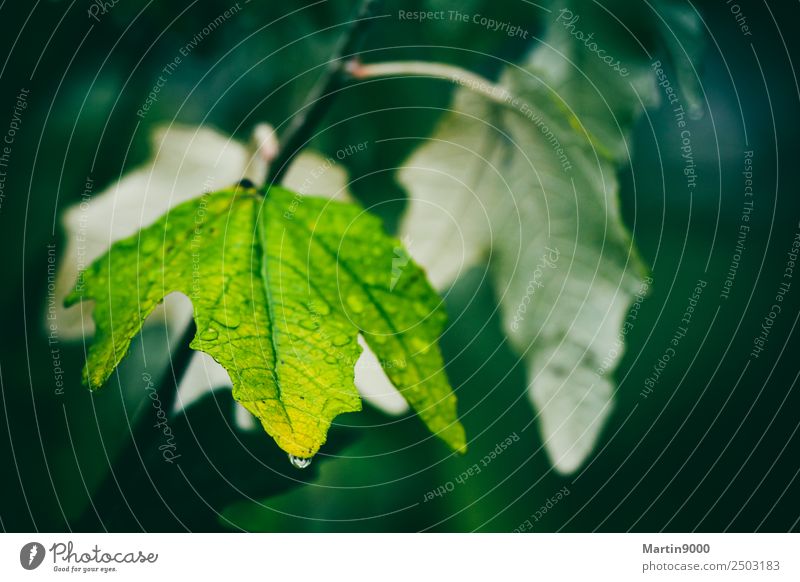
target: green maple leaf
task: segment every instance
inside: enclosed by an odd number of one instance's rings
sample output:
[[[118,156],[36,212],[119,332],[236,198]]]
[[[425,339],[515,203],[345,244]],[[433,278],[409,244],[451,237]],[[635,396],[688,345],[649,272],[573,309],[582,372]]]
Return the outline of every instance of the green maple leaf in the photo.
[[[207,353],[226,369],[232,380],[234,398],[255,415],[281,448],[294,457],[311,458],[324,442],[333,417],[362,409],[354,383],[354,365],[361,351],[357,338],[359,332],[382,363],[388,377],[431,430],[455,450],[465,449],[465,433],[456,416],[456,401],[444,371],[442,357],[437,342],[446,321],[441,302],[418,266],[410,261],[398,278],[391,267],[400,243],[384,233],[378,219],[356,205],[299,195],[275,186],[263,198],[256,190],[240,188],[213,193],[177,206],[152,225],[115,244],[82,274],[65,304],[92,298],[97,332],[84,369],[84,383],[93,390],[101,387],[119,364],[148,315],[171,292],[182,292],[191,299],[197,331],[190,347]]]

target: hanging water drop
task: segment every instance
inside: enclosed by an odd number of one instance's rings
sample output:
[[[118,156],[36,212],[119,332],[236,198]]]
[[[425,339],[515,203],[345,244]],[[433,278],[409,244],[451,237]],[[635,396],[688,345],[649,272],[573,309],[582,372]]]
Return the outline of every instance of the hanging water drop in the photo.
[[[288,457],[290,462],[293,467],[300,469],[304,469],[310,466],[311,462],[312,462],[312,458],[305,458],[297,457],[293,455],[289,454]]]

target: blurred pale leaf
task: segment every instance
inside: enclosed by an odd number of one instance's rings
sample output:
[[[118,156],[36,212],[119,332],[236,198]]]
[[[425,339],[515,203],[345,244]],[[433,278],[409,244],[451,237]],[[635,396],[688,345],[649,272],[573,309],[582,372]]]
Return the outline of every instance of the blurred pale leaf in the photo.
[[[410,205],[401,233],[415,241],[410,250],[437,287],[445,288],[470,266],[489,260],[508,337],[527,365],[530,397],[536,407],[546,449],[559,472],[577,470],[592,450],[613,406],[615,386],[612,376],[622,352],[621,326],[635,293],[642,292],[640,280],[647,272],[623,223],[618,200],[617,166],[629,160],[628,134],[643,106],[658,103],[658,92],[648,57],[637,39],[602,8],[584,3],[554,3],[547,34],[522,67],[508,66],[497,83],[508,90],[507,99],[491,100],[467,87],[460,89],[433,136],[411,156],[399,176],[410,195]],[[657,14],[649,14],[651,29],[662,27]],[[697,29],[685,24],[672,30],[695,34]],[[686,11],[680,16],[690,20],[694,14]]]

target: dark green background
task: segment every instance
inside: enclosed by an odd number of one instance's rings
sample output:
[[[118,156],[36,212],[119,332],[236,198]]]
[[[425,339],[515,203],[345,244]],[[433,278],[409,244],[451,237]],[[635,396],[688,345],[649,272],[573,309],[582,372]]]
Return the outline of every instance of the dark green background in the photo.
[[[84,346],[61,342],[67,381],[64,396],[54,394],[52,362],[43,327],[48,243],[61,248],[62,234],[53,219],[79,196],[88,174],[100,189],[148,158],[147,133],[155,124],[172,120],[209,124],[246,140],[254,124],[265,121],[283,129],[320,73],[354,8],[351,2],[251,2],[198,46],[173,75],[154,109],[143,122],[135,115],[161,70],[194,35],[233,2],[120,2],[96,23],[87,17],[88,2],[10,0],[0,4],[1,73],[0,127],[5,128],[20,88],[30,88],[29,106],[14,145],[0,221],[3,284],[0,288],[0,467],[0,527],[4,530],[206,530],[242,528],[271,531],[511,531],[565,486],[571,492],[534,525],[534,531],[737,531],[798,529],[800,456],[797,333],[800,277],[794,283],[761,357],[747,364],[751,343],[774,297],[800,216],[798,197],[798,85],[789,57],[797,59],[797,3],[740,1],[754,34],[743,37],[723,1],[697,4],[711,35],[699,67],[709,110],[693,131],[701,184],[693,198],[686,195],[670,113],[654,109],[636,125],[633,164],[622,172],[624,213],[656,282],[629,337],[629,350],[618,371],[617,406],[587,467],[569,478],[554,473],[543,450],[521,365],[505,343],[494,308],[494,292],[478,270],[468,273],[449,294],[448,309],[455,323],[441,341],[471,444],[466,457],[452,457],[412,416],[395,422],[374,410],[343,417],[311,470],[296,471],[266,435],[233,432],[219,411],[229,411],[229,395],[219,392],[173,422],[185,455],[180,471],[158,460],[148,448],[122,450],[129,434],[127,420],[143,403],[138,342],[120,373],[121,383],[91,396],[79,384]],[[391,80],[347,88],[321,126],[313,146],[328,152],[366,139],[430,135],[439,108],[447,105],[451,87],[437,80]],[[425,59],[458,64],[492,78],[503,60],[517,60],[530,44],[470,25],[404,23],[393,16],[375,23],[367,37],[365,60]],[[395,229],[404,195],[390,172],[407,157],[410,140],[387,141],[347,160],[358,198],[375,209]],[[718,298],[735,243],[742,199],[743,150],[754,149],[756,203],[750,235],[730,300]],[[388,2],[385,13],[431,7],[481,13],[539,31],[538,11],[520,0],[452,2]],[[690,331],[650,399],[640,397],[643,383],[673,333],[698,278],[709,282]],[[452,480],[515,431],[521,438],[486,469],[440,499],[423,503],[425,493]],[[164,333],[150,330],[144,338],[151,370],[164,363]],[[638,10],[624,9],[625,19],[639,19]]]

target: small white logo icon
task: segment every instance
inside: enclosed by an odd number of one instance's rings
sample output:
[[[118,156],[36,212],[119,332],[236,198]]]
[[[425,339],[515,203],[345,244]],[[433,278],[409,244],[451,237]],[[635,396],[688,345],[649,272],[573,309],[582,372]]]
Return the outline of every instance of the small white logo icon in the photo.
[[[23,546],[20,552],[20,562],[23,568],[27,570],[32,570],[38,567],[43,561],[45,557],[45,549],[42,544],[35,542],[30,542]]]

